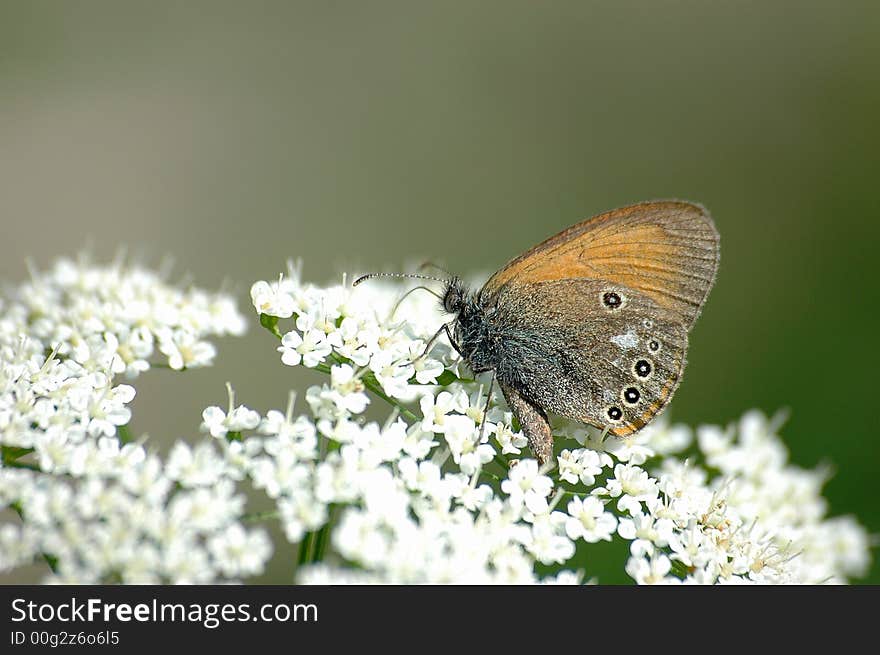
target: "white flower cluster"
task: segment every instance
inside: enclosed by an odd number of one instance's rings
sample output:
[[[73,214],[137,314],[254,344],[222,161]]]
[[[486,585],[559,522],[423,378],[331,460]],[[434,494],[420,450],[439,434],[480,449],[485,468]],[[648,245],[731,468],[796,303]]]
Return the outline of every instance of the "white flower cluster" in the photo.
[[[36,273],[0,305],[0,507],[7,508],[0,530],[0,572],[43,556],[53,569],[49,582],[157,581],[191,582],[238,578],[260,572],[271,548],[263,532],[245,531],[239,523],[245,500],[233,481],[242,477],[226,444],[176,445],[166,463],[129,438],[127,430],[134,387],[115,383],[117,375],[132,379],[156,364],[176,369],[210,364],[216,351],[207,337],[242,333],[246,325],[230,296],[173,288],[152,272],[138,268],[100,267],[60,260],[48,273]]]
[[[314,368],[327,376],[281,410],[258,412],[236,403],[230,387],[228,406],[204,409],[201,440],[191,445],[178,441],[164,461],[125,437],[132,387],[112,384],[113,376],[144,371],[157,351],[165,354],[172,369],[209,362],[207,336],[242,331],[241,320],[228,297],[173,290],[150,273],[61,264],[49,275],[37,276],[2,308],[0,380],[0,505],[20,514],[0,523],[0,572],[43,556],[53,568],[50,581],[197,582],[243,579],[263,571],[274,549],[257,521],[278,521],[297,552],[279,548],[280,565],[300,583],[464,583],[577,582],[604,578],[582,555],[590,543],[614,540],[628,545],[627,573],[638,583],[841,583],[865,573],[869,564],[869,538],[852,517],[829,518],[821,492],[825,474],[791,466],[774,422],[753,411],[729,428],[670,426],[661,419],[629,440],[606,438],[591,428],[559,421],[554,428],[557,455],[552,467],[540,469],[499,395],[486,400],[489,379],[473,381],[444,337],[429,343],[447,318],[431,293],[377,281],[353,289],[345,285],[319,287],[302,283],[293,270],[275,282],[256,282],[250,293],[261,324],[274,335],[282,363]],[[247,488],[271,502],[269,511],[248,510]]]
[[[117,375],[132,379],[156,364],[176,369],[209,365],[216,352],[208,337],[243,333],[246,325],[230,297],[195,290],[181,291],[163,282],[156,274],[139,268],[97,267],[61,260],[47,273],[32,272],[32,280],[22,286],[3,304],[0,320],[0,433],[3,447],[35,451],[40,470],[50,473],[86,474],[93,458],[102,458],[105,437],[115,441],[119,430],[129,423],[135,388],[126,384],[114,384]]]

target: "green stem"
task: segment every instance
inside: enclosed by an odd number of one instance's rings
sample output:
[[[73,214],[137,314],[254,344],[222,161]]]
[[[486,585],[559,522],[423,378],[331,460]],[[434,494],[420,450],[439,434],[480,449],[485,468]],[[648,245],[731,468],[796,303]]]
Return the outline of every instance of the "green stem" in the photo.
[[[403,405],[397,402],[385,394],[377,383],[376,384],[372,383],[369,380],[363,379],[364,384],[370,391],[394,407],[396,407],[404,417],[413,422],[420,420],[414,413]]]
[[[318,530],[312,561],[319,562],[323,560],[329,538],[331,528],[336,511],[336,507],[332,504],[328,509],[328,521]]]
[[[46,552],[42,552],[41,555],[45,562],[53,573],[57,573],[57,567],[58,561],[56,557]],[[22,522],[25,522],[24,515],[21,507],[14,503],[10,507],[16,512]]]
[[[499,476],[484,469],[481,472],[481,476],[485,475],[486,477],[490,478],[496,482],[500,482],[507,478]]]
[[[279,518],[280,514],[277,510],[269,510],[271,511],[256,512],[245,514],[241,517],[243,521],[252,522],[267,520],[271,520]]]
[[[314,544],[315,536],[316,532],[307,532],[300,543],[297,564],[297,568],[310,561]]]
[[[280,340],[283,336],[278,328],[279,318],[260,313],[260,324]]]

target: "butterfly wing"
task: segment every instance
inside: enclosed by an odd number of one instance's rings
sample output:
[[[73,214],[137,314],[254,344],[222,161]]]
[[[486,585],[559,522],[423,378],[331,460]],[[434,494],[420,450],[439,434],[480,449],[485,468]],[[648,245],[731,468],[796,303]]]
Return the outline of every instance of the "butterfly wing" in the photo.
[[[498,294],[491,317],[494,332],[501,341],[503,355],[494,371],[502,387],[512,388],[537,407],[601,428],[608,427],[612,434],[623,438],[641,429],[667,405],[679,383],[685,363],[688,342],[687,331],[673,312],[660,306],[644,294],[634,293],[629,288],[601,280],[570,279],[508,284]],[[611,309],[603,301],[608,292],[617,294],[623,301]]]
[[[480,291],[480,304],[489,308],[493,329],[503,343],[496,373],[500,382],[540,408],[602,428],[622,437],[641,429],[668,404],[683,374],[689,333],[714,282],[720,255],[718,232],[705,208],[683,201],[652,201],[618,209],[587,219],[537,245],[501,268]]]
[[[481,297],[490,297],[512,282],[533,282],[569,279],[593,279],[621,285],[646,296],[678,318],[687,330],[694,323],[714,282],[720,256],[719,235],[707,210],[700,205],[682,201],[651,201],[613,210],[583,221],[544,241],[511,261],[497,272],[483,287]]]

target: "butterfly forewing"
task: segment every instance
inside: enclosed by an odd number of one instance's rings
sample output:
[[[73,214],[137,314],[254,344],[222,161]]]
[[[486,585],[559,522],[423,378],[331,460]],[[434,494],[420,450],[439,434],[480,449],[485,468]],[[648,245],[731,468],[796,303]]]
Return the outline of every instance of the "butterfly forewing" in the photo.
[[[583,221],[535,246],[500,269],[485,285],[480,295],[490,297],[512,281],[531,282],[567,279],[595,279],[621,285],[651,298],[659,307],[669,310],[687,330],[695,321],[714,281],[720,255],[718,234],[708,212],[699,205],[682,201],[652,201],[613,210]]]

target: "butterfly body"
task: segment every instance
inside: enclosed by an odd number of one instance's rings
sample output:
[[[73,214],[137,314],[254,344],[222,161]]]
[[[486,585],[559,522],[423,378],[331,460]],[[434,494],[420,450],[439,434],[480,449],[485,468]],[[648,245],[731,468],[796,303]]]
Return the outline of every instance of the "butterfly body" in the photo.
[[[467,290],[458,278],[448,281],[443,303],[445,310],[455,314],[452,343],[475,373],[493,371],[507,402],[518,419],[537,459],[543,463],[552,456],[552,438],[547,411],[604,429],[622,438],[646,426],[668,403],[683,376],[690,330],[714,281],[719,257],[718,234],[707,212],[698,205],[677,201],[657,201],[618,209],[577,224],[524,253],[497,272],[478,293]]]

